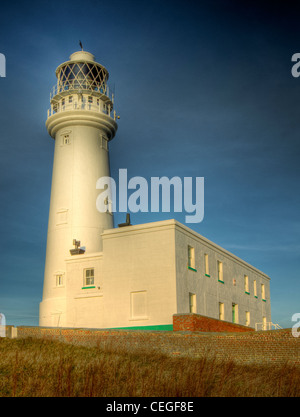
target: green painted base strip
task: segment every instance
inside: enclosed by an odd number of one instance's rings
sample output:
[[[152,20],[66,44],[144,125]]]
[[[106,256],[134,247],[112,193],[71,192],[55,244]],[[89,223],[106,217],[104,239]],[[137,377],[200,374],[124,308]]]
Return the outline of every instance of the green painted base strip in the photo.
[[[193,271],[196,272],[198,271],[196,269],[189,266],[188,265],[188,269]]]
[[[167,324],[165,325],[144,326],[141,326],[125,327],[111,328],[111,330],[145,330],[168,331],[173,331],[173,325],[171,324]]]
[[[95,286],[85,286],[87,287],[82,287],[82,289],[88,289],[95,288]]]

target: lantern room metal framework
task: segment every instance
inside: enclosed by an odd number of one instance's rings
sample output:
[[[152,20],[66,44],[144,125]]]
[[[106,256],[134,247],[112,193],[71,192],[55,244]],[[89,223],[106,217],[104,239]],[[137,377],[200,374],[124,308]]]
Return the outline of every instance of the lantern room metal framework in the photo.
[[[88,110],[101,112],[112,117],[115,121],[117,116],[114,110],[114,91],[109,87],[108,82],[109,74],[106,68],[102,65],[94,61],[90,53],[82,51],[79,59],[75,56],[71,56],[69,61],[62,63],[56,70],[57,83],[53,88],[50,94],[50,102],[51,106],[48,112],[48,117],[59,112],[71,110]]]

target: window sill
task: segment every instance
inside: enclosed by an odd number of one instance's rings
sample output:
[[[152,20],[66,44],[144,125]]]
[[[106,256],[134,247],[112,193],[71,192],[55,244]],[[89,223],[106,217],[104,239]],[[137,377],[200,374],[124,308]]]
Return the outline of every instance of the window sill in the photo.
[[[253,296],[257,299],[259,297],[255,295]]]
[[[250,292],[245,291],[245,294],[250,295]]]
[[[210,275],[209,274],[205,274],[206,277],[210,277]]]
[[[149,320],[149,316],[136,316],[138,317],[133,317],[129,318],[129,321],[138,321]]]
[[[189,266],[188,265],[188,269],[193,271],[196,272],[198,271],[196,269]]]
[[[96,286],[85,286],[80,289],[89,289],[96,288]]]
[[[224,281],[218,279],[218,282],[222,283],[223,285],[224,283]]]
[[[266,302],[266,299],[262,299],[263,302]]]

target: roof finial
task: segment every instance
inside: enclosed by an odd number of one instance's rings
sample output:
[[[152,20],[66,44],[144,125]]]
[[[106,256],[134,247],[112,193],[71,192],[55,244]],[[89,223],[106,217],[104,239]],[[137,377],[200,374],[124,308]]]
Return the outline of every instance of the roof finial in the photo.
[[[83,50],[83,46],[81,41],[79,41],[79,45],[80,45],[82,52]]]

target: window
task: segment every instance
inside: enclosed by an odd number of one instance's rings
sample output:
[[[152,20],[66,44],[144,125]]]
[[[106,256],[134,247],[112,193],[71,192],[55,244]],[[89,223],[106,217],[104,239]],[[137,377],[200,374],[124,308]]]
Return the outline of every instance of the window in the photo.
[[[63,145],[70,144],[70,137],[67,133],[66,135],[63,135]]]
[[[91,87],[91,86],[105,88],[104,81],[101,81],[101,85],[99,87],[99,80],[106,80],[107,76],[105,68],[95,63],[93,64],[90,62],[79,62],[75,63],[72,61],[62,66],[58,74],[58,78],[60,82],[64,82],[66,86],[85,89]]]
[[[62,99],[62,106],[66,105],[65,104],[65,99]]]
[[[108,148],[108,142],[106,137],[101,135],[100,138],[100,144],[101,148],[105,149],[107,152]]]
[[[209,263],[208,254],[204,254],[204,260],[205,270],[205,274],[206,276],[210,276],[209,273]]]
[[[91,269],[85,269],[84,272],[84,286],[93,286],[94,284],[94,268],[89,268]]]
[[[261,284],[261,290],[262,300],[266,301],[264,300],[266,300],[265,293],[265,285],[263,284]]]
[[[267,330],[267,321],[265,316],[263,316],[263,319],[262,330]]]
[[[219,320],[224,320],[224,303],[219,302]]]
[[[104,204],[106,207],[106,211],[104,212],[111,214],[112,216],[113,212],[113,201],[107,196],[104,200]]]
[[[73,97],[71,96],[69,96],[69,103],[72,103],[73,99]]]
[[[63,286],[63,274],[57,274],[56,277],[56,286],[58,287]]]
[[[245,293],[249,294],[249,280],[248,275],[244,275],[244,285]]]
[[[257,285],[256,280],[254,280],[253,285],[254,293],[254,295],[257,299]]]
[[[219,261],[218,262],[218,281],[223,282],[224,282],[223,279],[223,263]]]
[[[99,106],[100,101],[98,97],[97,100],[97,106]]]
[[[189,313],[196,313],[196,295],[193,293],[189,293]]]
[[[246,311],[246,326],[250,326],[250,312],[248,311]]]
[[[195,263],[194,248],[190,246],[188,246],[188,268],[193,269],[195,269]]]
[[[232,322],[234,323],[238,323],[238,305],[234,303],[232,303]]]
[[[93,103],[93,97],[92,96],[88,96],[88,103]]]

